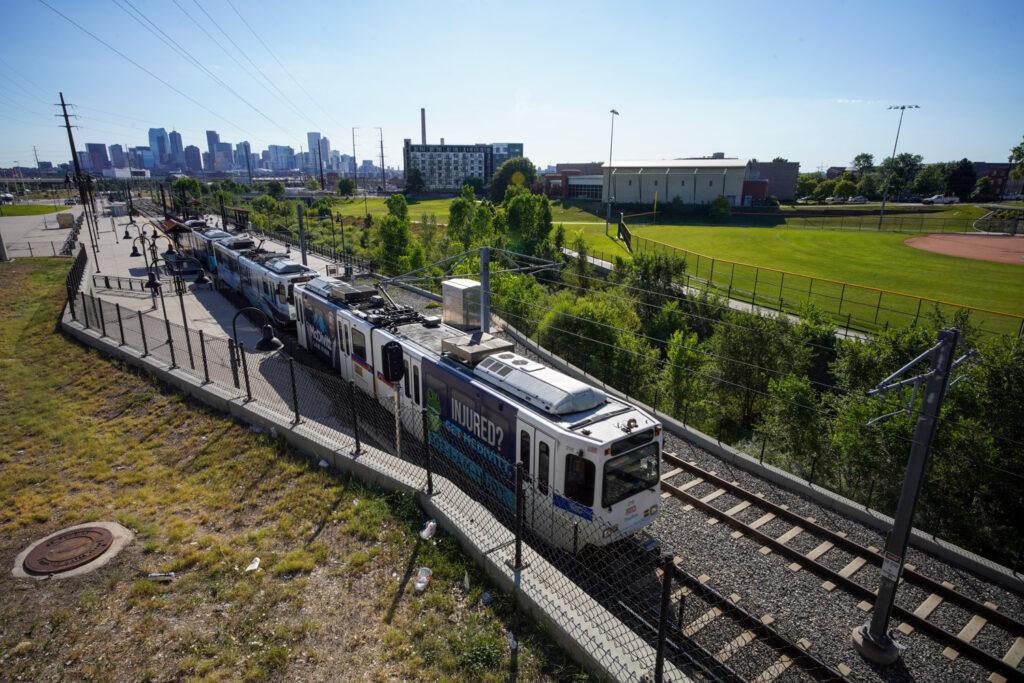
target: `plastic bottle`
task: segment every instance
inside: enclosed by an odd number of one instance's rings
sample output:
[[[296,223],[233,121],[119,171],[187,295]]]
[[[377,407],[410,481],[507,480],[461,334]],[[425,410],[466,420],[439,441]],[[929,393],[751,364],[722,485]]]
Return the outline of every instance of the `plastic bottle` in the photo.
[[[414,584],[415,590],[418,592],[423,592],[431,582],[432,578],[432,569],[425,567],[421,567],[418,571]]]
[[[437,525],[436,520],[430,519],[426,524],[420,533],[420,537],[424,540],[428,540],[432,538],[436,531]]]

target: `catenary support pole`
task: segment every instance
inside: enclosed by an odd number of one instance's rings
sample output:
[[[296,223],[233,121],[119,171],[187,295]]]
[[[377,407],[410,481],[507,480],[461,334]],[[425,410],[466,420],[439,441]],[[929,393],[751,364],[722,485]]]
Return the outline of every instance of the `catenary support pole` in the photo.
[[[204,333],[201,328],[199,331],[199,338],[204,377],[204,384],[209,384],[210,382],[207,353]]]
[[[301,260],[303,265],[307,265],[307,253],[306,238],[304,224],[303,208],[301,203],[297,203],[296,208],[298,223],[298,227],[299,243],[301,255]]]
[[[915,510],[945,394],[949,384],[949,378],[959,337],[959,330],[949,327],[938,334],[938,345],[932,355],[932,367],[928,374],[922,403],[918,415],[903,484],[892,528],[886,539],[877,597],[870,622],[854,630],[853,641],[856,648],[863,656],[878,664],[890,665],[900,657],[901,650],[890,635],[888,627],[903,566]]]
[[[490,273],[489,269],[490,259],[490,251],[488,246],[484,246],[480,248],[480,278],[481,288],[480,301],[481,331],[485,333],[490,333]]]
[[[671,601],[671,593],[675,569],[673,555],[665,555],[662,559],[662,587],[659,617],[654,678],[655,683],[662,683],[664,679],[664,671],[665,647],[667,638],[669,617]]]

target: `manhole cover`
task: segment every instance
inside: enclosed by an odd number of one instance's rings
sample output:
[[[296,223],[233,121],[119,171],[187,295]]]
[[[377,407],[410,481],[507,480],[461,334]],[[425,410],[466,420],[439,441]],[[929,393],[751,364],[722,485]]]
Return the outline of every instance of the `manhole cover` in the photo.
[[[31,550],[25,559],[23,565],[26,571],[35,574],[57,574],[85,565],[105,553],[113,542],[113,534],[103,527],[89,526],[69,530],[58,534],[48,539]]]

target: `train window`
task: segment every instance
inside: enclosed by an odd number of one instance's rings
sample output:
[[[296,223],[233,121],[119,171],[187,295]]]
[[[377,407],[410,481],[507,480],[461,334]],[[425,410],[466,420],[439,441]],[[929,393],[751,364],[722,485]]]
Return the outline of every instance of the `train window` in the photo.
[[[530,437],[528,432],[524,430],[521,430],[520,435],[520,460],[523,465],[524,473],[529,475],[531,450],[530,445]]]
[[[365,360],[367,359],[365,335],[360,331],[356,330],[352,330],[352,341],[353,353],[360,357],[361,359]]]
[[[406,397],[411,399],[411,394],[409,364],[408,360],[404,360],[404,373],[403,380],[405,380],[405,386],[404,388]]]
[[[547,494],[548,490],[550,459],[549,445],[543,441],[538,441],[537,489],[543,494]]]
[[[566,457],[565,476],[563,489],[567,498],[589,507],[593,505],[595,474],[595,465],[580,455],[569,453]]]
[[[420,405],[421,401],[420,386],[420,372],[418,366],[413,366],[413,380],[414,396],[414,400],[417,405]]]
[[[264,294],[269,297],[270,295],[270,290],[268,285],[266,281],[262,282]]]

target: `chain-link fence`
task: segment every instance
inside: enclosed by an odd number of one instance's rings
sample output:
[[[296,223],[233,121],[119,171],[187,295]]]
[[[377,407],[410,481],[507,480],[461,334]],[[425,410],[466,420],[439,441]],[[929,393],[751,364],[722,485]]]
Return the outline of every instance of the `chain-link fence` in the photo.
[[[429,496],[467,496],[490,513],[484,516],[467,507],[465,524],[499,540],[486,554],[501,558],[542,589],[549,603],[541,606],[550,614],[576,607],[572,595],[588,595],[597,605],[587,613],[588,621],[615,650],[621,670],[616,677],[631,678],[638,669],[653,675],[653,680],[671,680],[682,671],[699,680],[743,680],[788,669],[787,680],[839,680],[839,674],[804,646],[705,584],[707,579],[689,574],[679,560],[654,553],[647,537],[632,537],[605,545],[618,529],[582,518],[554,503],[554,482],[531,474],[523,465],[480,458],[473,445],[450,432],[458,428],[442,418],[436,404],[401,385],[385,399],[368,395],[336,374],[300,362],[286,353],[259,351],[239,342],[176,325],[152,312],[134,311],[102,298],[79,292],[70,310],[74,320],[120,346],[125,346],[215,387],[228,396],[274,414],[332,450],[358,459],[390,456],[388,476],[409,482]]]

